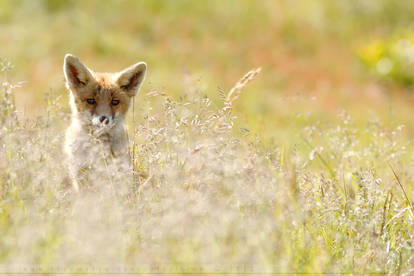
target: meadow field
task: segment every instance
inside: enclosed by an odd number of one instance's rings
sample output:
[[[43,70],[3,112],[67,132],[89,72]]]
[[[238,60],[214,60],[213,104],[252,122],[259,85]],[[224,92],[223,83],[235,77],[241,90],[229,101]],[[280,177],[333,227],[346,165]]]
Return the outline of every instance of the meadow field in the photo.
[[[302,0],[154,1],[0,0],[0,273],[77,274],[212,274],[334,273],[410,275],[414,274],[414,160],[413,156],[414,118],[414,5],[412,1],[373,0],[359,1]],[[62,148],[65,128],[70,124],[70,112],[62,67],[65,53],[73,53],[95,71],[116,72],[140,60],[148,63],[147,77],[129,115],[128,124],[133,170],[140,177],[124,179],[110,166],[101,166],[106,175],[90,182],[91,188],[77,193],[72,189]],[[255,72],[247,81],[242,79],[247,72]]]

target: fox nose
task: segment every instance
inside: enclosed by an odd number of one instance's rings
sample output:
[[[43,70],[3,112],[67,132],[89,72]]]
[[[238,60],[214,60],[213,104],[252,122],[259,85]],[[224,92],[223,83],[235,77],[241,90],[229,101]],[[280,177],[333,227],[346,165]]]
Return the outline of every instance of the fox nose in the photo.
[[[101,123],[108,124],[109,122],[109,120],[107,116],[101,116],[99,119]]]

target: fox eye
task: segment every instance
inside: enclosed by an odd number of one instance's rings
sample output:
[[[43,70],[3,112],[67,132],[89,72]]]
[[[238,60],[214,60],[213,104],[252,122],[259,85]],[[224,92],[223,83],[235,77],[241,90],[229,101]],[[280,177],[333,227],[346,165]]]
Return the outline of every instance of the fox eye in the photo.
[[[96,103],[95,99],[91,98],[89,99],[87,99],[87,103],[91,105],[97,104]]]
[[[119,100],[112,100],[111,103],[114,107],[115,106],[119,104]]]

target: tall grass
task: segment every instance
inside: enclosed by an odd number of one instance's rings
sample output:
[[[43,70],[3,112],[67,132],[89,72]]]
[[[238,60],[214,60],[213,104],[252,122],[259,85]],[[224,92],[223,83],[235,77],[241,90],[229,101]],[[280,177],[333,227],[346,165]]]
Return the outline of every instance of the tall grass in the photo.
[[[403,127],[386,127],[379,121],[367,122],[365,129],[356,127],[348,114],[340,113],[337,120],[314,121],[296,134],[308,142],[286,145],[262,143],[254,133],[234,127],[237,119],[232,113],[234,92],[220,105],[213,104],[195,84],[178,101],[165,93],[154,91],[145,95],[135,105],[135,116],[143,119],[131,121],[130,127],[134,167],[140,177],[133,181],[108,174],[108,179],[97,178],[92,184],[95,188],[76,195],[70,185],[62,151],[63,133],[69,113],[52,94],[46,97],[47,117],[20,119],[13,105],[13,85],[6,81],[7,63],[2,63],[0,150],[0,258],[1,272],[96,272],[100,273],[133,272],[309,272],[361,273],[378,272],[409,274],[414,272],[413,246],[414,242],[413,230],[414,224],[409,202],[412,195],[412,144],[402,133]],[[397,186],[393,173],[399,176]],[[393,165],[393,171],[388,167],[387,162]],[[399,185],[405,186],[404,195]]]

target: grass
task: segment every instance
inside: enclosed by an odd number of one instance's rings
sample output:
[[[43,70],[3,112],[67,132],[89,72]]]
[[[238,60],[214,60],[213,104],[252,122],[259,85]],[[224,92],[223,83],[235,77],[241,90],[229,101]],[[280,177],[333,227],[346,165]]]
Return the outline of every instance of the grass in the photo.
[[[410,0],[331,1],[327,0],[269,1],[200,1],[178,0],[173,2],[145,1],[98,1],[0,0],[0,42],[2,49],[0,64],[0,272],[105,273],[125,272],[218,273],[222,272],[351,273],[359,274],[378,273],[409,275],[414,273],[413,244],[413,150],[414,118],[412,114],[412,99],[409,51],[393,52],[398,40],[409,38],[414,6]],[[76,195],[70,186],[62,145],[69,116],[68,99],[63,80],[62,61],[67,51],[75,54],[96,71],[116,71],[142,59],[149,65],[148,76],[128,118],[133,167],[141,176],[133,180],[104,165],[88,191]],[[392,76],[378,75],[385,72],[384,58],[402,66],[392,68]],[[384,49],[378,54],[377,41]],[[249,68],[255,68],[242,78]]]
[[[402,127],[387,129],[379,122],[367,122],[365,129],[357,129],[348,113],[339,114],[339,122],[319,121],[308,125],[299,134],[305,141],[288,147],[265,144],[247,130],[241,131],[234,127],[237,120],[229,107],[229,100],[215,106],[196,85],[183,99],[175,101],[168,94],[152,92],[144,96],[135,113],[144,118],[133,124],[130,130],[136,168],[145,175],[140,185],[119,177],[96,180],[94,192],[74,193],[68,182],[61,147],[67,111],[53,98],[46,99],[47,115],[34,119],[20,119],[12,102],[14,86],[3,81],[2,91],[2,105],[0,197],[0,261],[3,265],[3,272],[44,271],[74,273],[79,271],[118,272],[122,271],[143,272],[219,272],[374,273],[412,273],[413,216],[410,211],[412,188],[400,189],[412,180],[411,159],[412,144],[402,134]],[[242,79],[229,94],[228,100],[241,93]],[[386,163],[393,164],[392,171]]]

